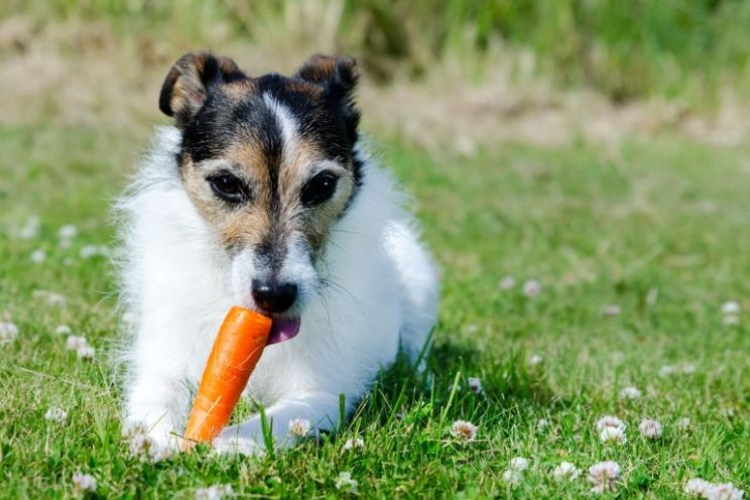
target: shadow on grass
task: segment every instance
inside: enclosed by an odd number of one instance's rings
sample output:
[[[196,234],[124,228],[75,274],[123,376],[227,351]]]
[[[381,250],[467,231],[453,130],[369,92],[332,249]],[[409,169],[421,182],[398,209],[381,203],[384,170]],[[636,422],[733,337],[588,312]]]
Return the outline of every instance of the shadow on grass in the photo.
[[[411,366],[402,355],[390,369],[381,372],[369,393],[362,400],[348,423],[348,427],[369,425],[375,422],[386,427],[413,411],[417,411],[424,416],[450,421],[460,419],[489,423],[520,418],[536,418],[570,406],[572,402],[562,399],[550,389],[543,367],[529,365],[525,351],[506,352],[501,356],[485,353],[473,347],[448,341],[441,341],[427,356],[427,367],[423,374]],[[475,382],[469,378],[478,378],[481,386],[477,391]]]

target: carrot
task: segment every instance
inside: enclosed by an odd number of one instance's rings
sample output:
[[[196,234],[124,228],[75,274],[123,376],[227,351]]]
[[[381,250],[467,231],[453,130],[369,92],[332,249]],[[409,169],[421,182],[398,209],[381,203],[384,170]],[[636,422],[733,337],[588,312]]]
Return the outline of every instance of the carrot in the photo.
[[[220,329],[209,356],[189,417],[182,446],[184,450],[188,450],[197,442],[211,442],[226,424],[262,353],[271,330],[271,319],[251,310],[235,306],[228,313]]]

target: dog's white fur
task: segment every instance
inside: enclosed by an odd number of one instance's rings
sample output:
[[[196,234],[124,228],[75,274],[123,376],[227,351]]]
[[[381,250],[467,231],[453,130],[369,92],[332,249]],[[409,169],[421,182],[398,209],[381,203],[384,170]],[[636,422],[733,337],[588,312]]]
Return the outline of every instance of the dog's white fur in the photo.
[[[436,320],[439,281],[434,266],[417,237],[412,218],[404,208],[404,197],[387,173],[369,157],[364,164],[362,185],[343,217],[335,223],[324,253],[314,269],[328,286],[320,286],[301,311],[301,330],[294,339],[267,347],[244,394],[265,407],[277,445],[291,444],[287,426],[293,418],[309,419],[315,433],[338,426],[341,393],[345,398],[347,412],[365,394],[378,371],[394,362],[400,345],[413,360],[421,351]],[[133,318],[131,341],[125,356],[129,372],[124,415],[125,427],[144,424],[156,445],[174,448],[183,430],[189,409],[191,392],[198,383],[218,328],[230,307],[243,301],[232,278],[233,263],[220,246],[211,226],[197,213],[180,180],[176,158],[182,136],[178,128],[166,127],[158,131],[150,153],[118,208],[123,217],[121,273],[123,308]],[[264,448],[259,415],[241,424],[225,429],[213,443],[217,450],[253,454]],[[295,274],[292,263],[285,272]],[[358,148],[359,157],[367,156]]]

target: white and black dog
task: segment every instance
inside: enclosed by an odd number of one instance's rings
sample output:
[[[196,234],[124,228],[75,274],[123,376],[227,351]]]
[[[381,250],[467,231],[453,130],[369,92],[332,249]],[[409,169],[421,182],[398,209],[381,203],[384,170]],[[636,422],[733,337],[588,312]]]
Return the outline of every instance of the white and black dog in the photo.
[[[246,76],[232,60],[202,52],[183,56],[169,72],[161,91],[159,108],[176,122],[158,131],[150,152],[118,207],[123,216],[121,274],[123,308],[132,319],[132,337],[125,357],[128,367],[124,424],[144,426],[156,445],[174,449],[186,423],[192,389],[197,385],[222,319],[233,304],[255,309],[274,318],[270,341],[244,394],[264,407],[278,445],[294,441],[287,437],[289,422],[299,418],[310,421],[313,434],[336,427],[340,418],[340,395],[344,394],[347,412],[364,395],[379,370],[392,364],[400,347],[415,360],[435,323],[438,297],[438,275],[416,232],[413,219],[403,207],[404,197],[392,180],[364,151],[358,131],[359,114],[352,99],[357,79],[354,59],[314,56],[291,78],[272,73],[257,77]],[[224,430],[213,444],[217,450],[251,454],[263,449],[261,418],[257,416]]]

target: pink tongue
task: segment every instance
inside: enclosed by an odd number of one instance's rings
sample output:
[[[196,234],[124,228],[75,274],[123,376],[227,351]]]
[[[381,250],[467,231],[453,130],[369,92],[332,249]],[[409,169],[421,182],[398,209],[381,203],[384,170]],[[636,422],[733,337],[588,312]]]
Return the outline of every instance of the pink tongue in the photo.
[[[282,342],[293,338],[298,334],[300,327],[300,318],[274,318],[272,324],[271,331],[267,343],[269,345]]]

